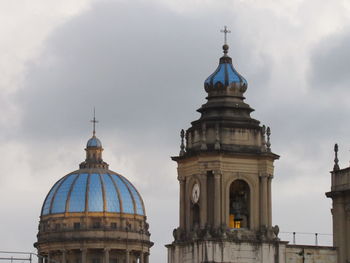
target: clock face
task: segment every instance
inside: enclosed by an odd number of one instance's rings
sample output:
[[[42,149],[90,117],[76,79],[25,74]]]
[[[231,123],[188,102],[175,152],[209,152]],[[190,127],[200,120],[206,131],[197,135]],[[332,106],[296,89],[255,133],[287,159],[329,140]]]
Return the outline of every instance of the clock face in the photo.
[[[200,195],[200,188],[198,183],[194,184],[194,185],[192,189],[192,201],[193,203],[197,203],[199,199]]]

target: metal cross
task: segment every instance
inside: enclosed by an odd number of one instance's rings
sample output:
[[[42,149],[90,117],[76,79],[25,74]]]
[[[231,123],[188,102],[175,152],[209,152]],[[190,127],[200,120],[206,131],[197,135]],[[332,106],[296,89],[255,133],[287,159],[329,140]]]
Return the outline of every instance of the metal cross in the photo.
[[[224,43],[226,46],[227,42],[227,34],[232,32],[226,28],[228,27],[226,26],[224,26],[224,29],[219,32],[225,33],[224,34]]]
[[[95,126],[97,122],[98,124],[98,122],[95,117],[95,107],[94,110],[94,115],[93,120],[90,121],[93,123],[93,135],[95,135]]]

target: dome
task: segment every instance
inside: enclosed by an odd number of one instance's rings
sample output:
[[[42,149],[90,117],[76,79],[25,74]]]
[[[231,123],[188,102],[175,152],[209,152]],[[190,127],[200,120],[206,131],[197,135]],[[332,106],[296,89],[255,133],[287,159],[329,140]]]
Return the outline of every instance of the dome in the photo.
[[[224,87],[230,86],[232,84],[238,84],[241,86],[247,86],[247,82],[235,69],[232,64],[232,59],[227,54],[228,49],[228,45],[224,45],[223,47],[224,51],[224,56],[220,58],[220,62],[219,65],[213,74],[212,74],[206,79],[204,84],[206,88],[213,87],[215,87],[213,88],[225,86]]]
[[[50,190],[45,200],[42,208],[41,215],[44,216],[53,214],[68,213],[99,212],[118,213],[133,214],[145,216],[145,211],[142,199],[140,195],[136,189],[126,178],[121,175],[108,170],[98,169],[93,169],[89,171],[85,168],[71,173],[60,179]]]
[[[87,147],[102,147],[102,144],[100,140],[94,135],[92,135],[94,136],[90,138],[87,143]]]

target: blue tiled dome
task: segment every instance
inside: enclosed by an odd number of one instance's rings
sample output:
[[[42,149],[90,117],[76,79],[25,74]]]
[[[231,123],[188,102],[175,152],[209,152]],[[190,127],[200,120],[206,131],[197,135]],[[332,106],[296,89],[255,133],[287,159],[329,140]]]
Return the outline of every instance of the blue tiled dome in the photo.
[[[100,140],[94,135],[94,136],[89,139],[87,143],[87,147],[102,147],[102,144]]]
[[[141,196],[133,185],[124,177],[109,170],[100,173],[92,171],[88,173],[83,169],[67,175],[58,181],[51,189],[46,198],[42,208],[41,215],[44,216],[52,214],[69,213],[96,212],[124,213],[129,214],[145,215],[144,205]]]
[[[240,86],[245,87],[247,86],[247,82],[235,69],[232,64],[232,58],[227,55],[228,49],[228,45],[224,45],[223,47],[224,51],[224,56],[220,58],[219,66],[217,68],[214,73],[209,76],[205,81],[204,85],[206,88],[213,87],[213,88],[220,87],[225,87],[229,86],[233,84],[237,84]]]
[[[247,81],[236,71],[231,63],[220,63],[216,71],[205,80],[205,85],[209,85],[216,86],[219,82],[223,86],[228,86],[232,83],[241,83],[245,85],[247,85]]]

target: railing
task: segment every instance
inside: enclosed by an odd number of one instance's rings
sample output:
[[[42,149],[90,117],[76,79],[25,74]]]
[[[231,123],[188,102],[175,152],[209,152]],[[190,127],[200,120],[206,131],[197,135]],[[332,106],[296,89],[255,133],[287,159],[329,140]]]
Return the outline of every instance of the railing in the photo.
[[[0,260],[3,261],[11,262],[11,263],[19,261],[21,262],[25,262],[28,261],[29,263],[36,262],[38,261],[36,259],[37,257],[35,253],[27,252],[23,252],[5,251],[0,251]]]
[[[280,232],[279,234],[279,238],[283,241],[289,241],[289,243],[294,245],[298,244],[303,245],[326,246],[332,246],[333,244],[333,234],[323,233],[299,232]]]
[[[38,263],[40,258],[41,260],[42,258],[42,263],[44,258],[45,259],[47,263],[60,263],[55,260],[50,258],[50,259],[41,255],[31,252],[11,251],[0,251],[0,262],[7,262],[14,263],[18,262],[22,263],[26,262],[33,263]]]

